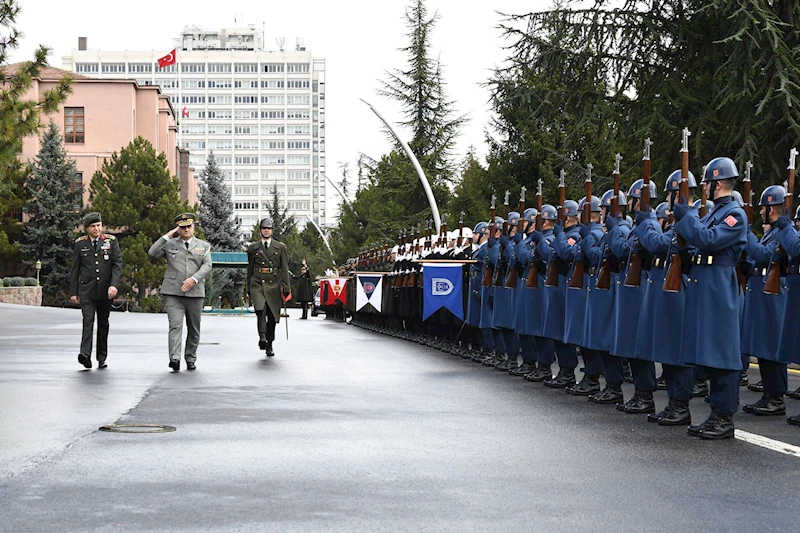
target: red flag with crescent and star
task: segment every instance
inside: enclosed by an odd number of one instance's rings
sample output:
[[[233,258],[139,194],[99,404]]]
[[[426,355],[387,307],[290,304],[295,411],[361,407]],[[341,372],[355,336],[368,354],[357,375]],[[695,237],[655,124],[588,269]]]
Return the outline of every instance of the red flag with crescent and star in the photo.
[[[168,54],[158,59],[157,58],[158,68],[163,68],[176,63],[176,49],[174,49]]]

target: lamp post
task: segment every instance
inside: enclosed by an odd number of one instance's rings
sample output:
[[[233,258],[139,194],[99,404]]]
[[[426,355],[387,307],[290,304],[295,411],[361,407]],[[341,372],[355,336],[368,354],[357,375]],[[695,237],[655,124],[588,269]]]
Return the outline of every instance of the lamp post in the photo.
[[[40,260],[37,260],[35,264],[36,272],[36,287],[40,286],[40,272],[42,264]]]

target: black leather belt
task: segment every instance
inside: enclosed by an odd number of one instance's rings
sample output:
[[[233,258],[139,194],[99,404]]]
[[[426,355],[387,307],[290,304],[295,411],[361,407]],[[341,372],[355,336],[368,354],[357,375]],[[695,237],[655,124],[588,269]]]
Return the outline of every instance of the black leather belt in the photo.
[[[734,267],[738,266],[738,261],[732,258],[723,256],[699,255],[692,258],[692,264],[699,266],[713,266]]]

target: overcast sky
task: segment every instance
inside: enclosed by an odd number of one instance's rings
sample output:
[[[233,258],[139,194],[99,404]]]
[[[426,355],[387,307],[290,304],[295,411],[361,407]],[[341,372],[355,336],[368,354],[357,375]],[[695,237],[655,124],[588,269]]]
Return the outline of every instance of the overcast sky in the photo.
[[[359,152],[377,159],[389,149],[388,141],[381,135],[379,119],[358,99],[363,98],[375,106],[387,120],[396,122],[402,119],[396,104],[376,95],[380,79],[386,79],[385,70],[404,67],[406,57],[397,50],[408,43],[403,15],[409,2],[405,0],[345,0],[337,2],[322,0],[267,2],[231,0],[155,1],[118,2],[106,0],[81,0],[74,2],[59,0],[20,0],[23,11],[18,20],[18,27],[25,35],[20,47],[11,57],[12,62],[30,59],[36,46],[42,43],[52,48],[51,66],[61,67],[61,55],[70,55],[80,35],[87,37],[89,49],[118,50],[154,50],[169,52],[174,38],[188,25],[215,27],[234,26],[234,16],[239,23],[265,25],[265,48],[277,49],[275,38],[285,36],[287,49],[293,48],[296,37],[301,37],[314,56],[326,58],[327,152],[327,176],[339,181],[339,163],[349,162],[354,171]],[[459,160],[473,144],[481,157],[485,155],[484,132],[489,119],[488,91],[480,85],[486,81],[492,68],[503,61],[506,53],[498,26],[501,18],[497,11],[518,14],[547,9],[552,0],[495,0],[491,2],[465,2],[461,0],[427,0],[428,13],[438,12],[440,18],[432,37],[432,51],[441,58],[447,95],[455,102],[455,110],[471,119],[458,140],[457,151]]]

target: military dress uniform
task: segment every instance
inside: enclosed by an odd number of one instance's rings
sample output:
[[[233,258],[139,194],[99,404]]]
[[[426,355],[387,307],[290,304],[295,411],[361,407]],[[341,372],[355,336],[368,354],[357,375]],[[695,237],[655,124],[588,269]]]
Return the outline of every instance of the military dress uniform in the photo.
[[[95,314],[98,322],[96,356],[99,368],[105,368],[108,351],[107,347],[109,328],[109,318],[112,301],[108,297],[109,287],[119,287],[122,268],[122,258],[118,242],[113,235],[102,234],[95,240],[88,235],[76,239],[73,249],[69,291],[71,296],[78,296],[83,318],[81,344],[78,360],[87,368],[92,368],[91,359]],[[90,213],[84,221],[84,227],[101,221],[99,213]]]
[[[200,340],[201,326],[201,318],[205,294],[204,280],[212,270],[211,245],[207,242],[193,236],[189,241],[184,241],[180,236],[172,238],[165,234],[153,244],[147,252],[152,259],[166,258],[166,270],[160,291],[165,298],[169,327],[168,335],[170,367],[177,371],[180,364],[183,327],[184,319],[188,330],[183,356],[189,370],[194,369],[197,357],[197,349]],[[190,213],[184,213],[175,217],[175,223],[179,226],[192,226],[195,222],[195,216]],[[195,285],[186,292],[182,292],[182,284],[189,278],[194,279]]]
[[[248,261],[247,278],[247,284],[251,301],[257,313],[257,328],[259,336],[260,347],[266,350],[267,355],[273,355],[272,346],[275,336],[275,328],[280,319],[282,304],[282,291],[289,286],[288,255],[285,244],[271,238],[267,244],[261,239],[251,244],[247,250]],[[266,346],[260,343],[265,340]]]
[[[790,223],[788,217],[782,216],[776,221],[775,226],[779,230],[777,237],[782,249],[788,254],[788,267],[785,281],[787,297],[782,324],[781,338],[778,353],[781,361],[800,364],[800,330],[795,322],[800,314],[800,275],[800,233]],[[800,415],[787,417],[787,422],[794,425],[800,426]],[[786,395],[800,400],[800,387],[795,391],[790,392]],[[800,206],[794,219],[800,219]]]

